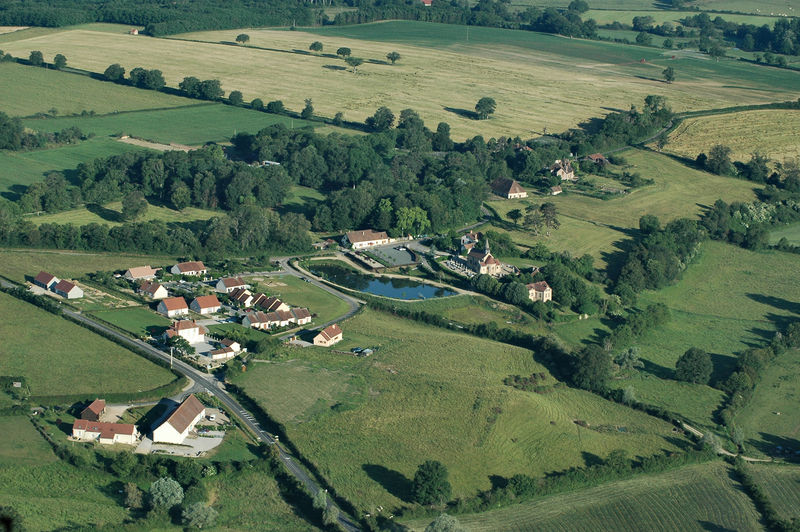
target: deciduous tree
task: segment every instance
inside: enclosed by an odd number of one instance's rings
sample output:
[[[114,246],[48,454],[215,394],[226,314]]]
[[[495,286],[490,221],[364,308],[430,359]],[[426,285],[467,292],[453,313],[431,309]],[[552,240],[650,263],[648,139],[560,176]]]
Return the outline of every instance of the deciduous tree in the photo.
[[[305,106],[301,112],[301,118],[305,119],[309,119],[313,117],[314,112],[313,103],[312,99],[308,98],[309,99],[305,99]]]
[[[250,39],[249,35],[243,33],[236,36],[236,42],[237,42],[241,44],[246,44]]]
[[[364,60],[361,58],[350,56],[349,56],[345,58],[345,62],[353,69],[353,73],[357,73],[357,67],[358,67],[364,63]]]
[[[212,507],[203,502],[196,502],[183,509],[181,514],[184,524],[189,528],[207,528],[213,526],[219,513]]]
[[[54,57],[54,61],[53,64],[55,68],[59,70],[63,69],[67,65],[67,61],[66,57],[62,54],[58,54]]]
[[[135,220],[145,214],[148,207],[148,203],[145,198],[144,194],[140,191],[133,191],[127,194],[126,194],[122,201],[122,218],[127,221]]]
[[[392,51],[386,55],[386,57],[391,63],[393,65],[395,64],[397,60],[401,59],[401,55],[397,52],[396,51]]]
[[[337,49],[337,55],[343,58],[347,57],[351,55],[351,49],[347,47],[341,47]]]
[[[388,107],[383,106],[376,110],[373,116],[366,119],[365,124],[374,131],[379,132],[389,130],[394,124],[395,116]]]
[[[434,460],[428,460],[419,466],[414,476],[412,489],[414,500],[420,504],[426,505],[447,503],[451,496],[451,486],[448,480],[448,472],[445,466],[439,462]]]
[[[44,62],[43,55],[41,51],[31,51],[29,57],[29,61],[31,65],[36,66],[42,66]]]
[[[316,52],[322,52],[323,50],[323,45],[324,44],[319,41],[313,41],[309,47],[310,50]]]
[[[124,80],[125,73],[125,69],[119,64],[111,64],[104,72],[104,77],[108,80],[114,82],[119,82]]]
[[[160,509],[169,509],[182,502],[184,497],[183,489],[179,483],[173,479],[168,477],[163,477],[151,483],[150,490],[150,502],[153,508]]]
[[[476,103],[475,110],[480,120],[487,119],[490,115],[494,113],[496,109],[496,103],[494,99],[490,97],[483,97]]]
[[[456,518],[445,513],[441,514],[425,528],[424,532],[465,532],[465,530]]]
[[[710,355],[702,349],[692,347],[681,356],[676,363],[676,377],[678,380],[701,384],[708,384],[713,370],[713,364]]]
[[[664,79],[667,83],[671,83],[674,81],[675,77],[675,73],[673,67],[669,66],[662,71],[662,75]]]

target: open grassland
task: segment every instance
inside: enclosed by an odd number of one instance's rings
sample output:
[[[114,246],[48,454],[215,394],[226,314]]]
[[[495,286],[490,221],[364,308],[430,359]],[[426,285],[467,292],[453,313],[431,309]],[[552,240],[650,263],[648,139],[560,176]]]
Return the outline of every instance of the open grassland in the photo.
[[[668,424],[601,399],[586,392],[559,387],[546,394],[519,391],[502,385],[503,377],[546,371],[527,350],[436,328],[369,310],[343,323],[344,339],[335,349],[344,351],[356,346],[376,348],[369,358],[356,358],[320,348],[287,351],[295,360],[248,365],[248,371],[235,377],[237,382],[280,422],[284,423],[293,442],[347,498],[366,511],[374,511],[375,505],[396,506],[409,499],[409,484],[417,465],[427,459],[438,459],[448,467],[456,498],[490,487],[489,475],[510,476],[519,472],[538,475],[583,464],[587,453],[603,457],[616,448],[626,448],[633,455],[644,455],[676,447]],[[592,428],[586,429],[573,424],[575,419],[587,421]],[[549,375],[546,383],[556,384]]]
[[[580,491],[552,496],[480,514],[458,516],[459,521],[466,529],[474,532],[503,530],[508,531],[524,531],[528,530],[570,532],[608,530],[660,530],[664,531],[713,530],[763,531],[758,512],[748,497],[730,477],[730,467],[720,461],[683,468],[665,473],[619,481]],[[410,522],[412,530],[422,531],[426,523],[422,520]]]
[[[24,192],[25,187],[34,182],[43,181],[47,173],[54,171],[63,172],[68,176],[80,163],[90,161],[96,158],[116,155],[133,151],[141,151],[142,148],[120,142],[107,138],[94,138],[77,144],[61,146],[49,149],[29,151],[0,151],[0,195],[11,199],[15,199]]]
[[[95,316],[122,329],[137,335],[153,335],[162,334],[173,321],[144,307],[135,307],[126,309],[98,311],[91,313]]]
[[[800,351],[792,350],[782,354],[766,368],[756,387],[753,398],[735,419],[736,425],[742,428],[746,437],[747,449],[771,456],[781,456],[776,451],[777,446],[794,451],[800,450],[800,413],[797,406],[800,395]]]
[[[104,206],[92,205],[83,208],[65,211],[54,214],[47,214],[39,216],[32,216],[27,219],[38,225],[45,223],[72,224],[78,226],[93,223],[105,224],[113,226],[122,224],[122,202],[113,202]],[[136,221],[160,220],[169,223],[185,223],[200,220],[207,220],[215,216],[222,216],[221,212],[192,207],[187,207],[180,211],[162,206],[149,205],[145,214]]]
[[[209,325],[207,328],[211,334],[225,336],[226,331],[235,331],[238,333],[243,334],[249,340],[255,342],[268,338],[268,333],[252,328],[247,328],[237,323],[223,323],[225,324]]]
[[[775,244],[783,238],[786,238],[789,243],[795,245],[800,245],[800,223],[793,223],[770,231],[770,243]]]
[[[41,465],[55,461],[56,457],[47,443],[37,431],[28,418],[24,416],[10,416],[8,417],[0,417],[0,463],[3,467]]]
[[[754,464],[750,466],[750,471],[756,481],[764,490],[781,518],[788,520],[800,518],[800,468],[792,466],[778,466]]]
[[[312,314],[317,314],[313,321],[317,324],[322,324],[348,313],[349,307],[344,301],[321,289],[296,277],[287,275],[283,276],[260,278],[247,278],[248,282],[257,284],[259,290],[263,289],[265,293],[278,297],[293,307],[307,307]]]
[[[757,151],[776,161],[782,161],[788,157],[800,157],[800,110],[756,110],[735,113],[686,119],[671,133],[665,151],[693,159],[701,152],[708,154],[711,148],[718,143],[732,148],[731,160],[748,161],[751,154]]]
[[[800,4],[795,0],[761,0],[757,3],[750,0],[698,0],[691,2],[691,6],[703,10],[718,10],[765,15],[775,14],[775,16],[782,14],[793,16],[800,14]],[[615,10],[624,13],[631,11],[640,11],[651,12],[662,5],[658,1],[650,0],[595,0],[589,3],[593,10],[589,12],[583,18],[591,18],[588,16],[603,10]],[[559,7],[566,8],[570,2],[563,0],[513,0],[513,5],[533,5],[539,7]],[[664,13],[674,13],[680,17],[697,14],[696,12],[664,11]],[[719,15],[726,19],[737,16],[724,13]],[[712,19],[718,14],[709,13]],[[630,23],[630,16],[626,19]]]
[[[452,124],[454,138],[462,139],[469,136],[533,135],[545,128],[561,131],[591,117],[604,115],[611,108],[625,109],[652,93],[667,95],[675,109],[683,110],[787,99],[798,78],[797,73],[725,61],[717,62],[685,57],[671,61],[661,50],[490,28],[469,28],[469,44],[465,46],[467,27],[409,22],[390,22],[351,27],[310,29],[306,32],[246,29],[251,41],[247,47],[229,45],[239,30],[187,34],[182,37],[207,43],[137,37],[133,47],[129,36],[83,30],[69,30],[6,43],[9,51],[19,54],[40,48],[46,56],[63,52],[74,66],[101,72],[114,61],[128,68],[143,66],[163,70],[169,86],[176,86],[184,76],[221,79],[224,90],[242,90],[246,101],[258,96],[266,101],[280,98],[290,109],[301,110],[304,98],[312,98],[317,113],[330,117],[340,110],[349,120],[362,120],[384,104],[398,113],[403,108],[415,108],[432,128],[440,120]],[[464,110],[471,111],[477,99],[490,94],[499,104],[490,121],[476,121],[464,116]],[[367,61],[355,75],[332,52],[343,45]],[[677,68],[682,82],[668,85],[657,80],[667,62]],[[325,54],[311,54],[306,50],[313,40],[323,41]],[[395,65],[386,64],[385,54],[395,49],[404,57]]]
[[[131,267],[149,264],[154,266],[172,262],[174,258],[163,256],[153,256],[119,253],[101,253],[45,250],[4,249],[0,251],[0,274],[15,281],[24,282],[28,276],[31,280],[40,270],[45,269],[60,278],[76,278],[91,272],[117,270],[125,270]]]
[[[74,394],[101,395],[105,393],[132,393],[149,390],[170,383],[174,377],[170,372],[77,325],[34,306],[5,294],[0,294],[0,337],[5,338],[0,349],[0,375],[24,375],[34,396]]]
[[[114,477],[88,468],[80,469],[59,461],[35,466],[18,466],[0,467],[0,498],[4,505],[11,506],[21,514],[26,531],[45,531],[72,528],[80,525],[91,528],[105,525],[120,526],[129,515],[122,505],[122,495],[118,494],[121,485]]]
[[[226,142],[238,132],[256,132],[268,126],[279,123],[289,128],[313,127],[319,123],[256,111],[250,109],[217,103],[201,103],[178,108],[129,112],[90,117],[75,116],[71,117],[28,119],[24,123],[27,127],[44,131],[57,131],[74,126],[87,133],[92,132],[99,136],[108,136],[120,133],[160,143],[173,143],[191,145],[200,145],[206,142]]]
[[[193,101],[182,97],[94,80],[89,77],[47,69],[25,66],[8,62],[0,64],[0,94],[4,95],[0,101],[0,110],[10,115],[27,116],[39,113],[46,113],[54,107],[61,114],[71,114],[94,110],[97,114],[121,111],[175,107],[193,103]],[[56,53],[64,53],[72,65],[72,59],[67,52],[47,52],[42,49],[46,60],[51,60]],[[27,57],[31,49],[24,46],[15,55]],[[0,43],[0,47],[7,52],[17,43]],[[38,38],[46,39],[57,34],[49,33]],[[108,62],[100,71],[101,73],[112,61]],[[100,49],[94,52],[102,55]]]

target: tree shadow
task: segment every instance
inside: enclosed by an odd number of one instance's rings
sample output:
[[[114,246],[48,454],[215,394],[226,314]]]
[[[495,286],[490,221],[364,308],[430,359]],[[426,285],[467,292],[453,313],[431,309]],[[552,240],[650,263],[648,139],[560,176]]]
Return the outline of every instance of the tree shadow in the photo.
[[[381,465],[371,464],[363,464],[362,468],[372,480],[376,481],[391,494],[405,502],[412,502],[412,482],[399,472],[389,469]]]
[[[478,120],[478,114],[474,111],[465,109],[448,107],[443,107],[444,110],[448,112],[453,113],[463,118],[474,120]]]
[[[313,53],[307,50],[295,49],[290,50],[294,53],[304,55],[314,55]]]
[[[365,63],[382,65],[386,65],[390,64],[386,61],[377,59],[366,59]]]
[[[701,529],[706,531],[713,532],[736,532],[735,529],[728,528],[721,525],[716,524],[709,521],[705,521],[699,520],[698,523]]]
[[[581,454],[584,461],[585,466],[589,467],[597,465],[601,465],[605,462],[601,457],[592,453],[586,451],[582,451]]]
[[[100,217],[104,220],[114,222],[122,222],[122,216],[120,212],[110,209],[104,207],[98,204],[91,203],[86,205],[86,209],[90,212]]]
[[[695,447],[694,442],[690,441],[685,438],[681,438],[673,436],[666,436],[664,439],[669,443],[685,452],[690,449]]]
[[[336,71],[344,71],[348,69],[344,66],[338,65],[323,65],[323,68]]]
[[[652,375],[661,379],[675,379],[675,372],[673,368],[669,368],[652,362],[646,359],[641,359],[644,365],[641,371],[646,372]]]
[[[777,435],[760,432],[759,434],[761,439],[756,441],[748,440],[747,444],[757,449],[761,452],[768,456],[782,458],[787,461],[796,462],[800,461],[800,440]]]
[[[746,296],[751,299],[759,303],[771,306],[776,309],[790,312],[796,314],[800,314],[800,302],[792,301],[778,297],[761,294],[747,293]]]
[[[498,475],[490,475],[489,478],[492,488],[492,490],[497,490],[502,489],[508,486],[508,478]]]
[[[19,184],[10,185],[7,191],[0,192],[0,196],[11,201],[17,202],[20,199],[27,189],[27,187],[23,185]]]
[[[735,369],[737,362],[737,357],[723,354],[709,353],[713,367],[710,379],[710,384],[712,387],[716,387],[723,382],[728,379]]]

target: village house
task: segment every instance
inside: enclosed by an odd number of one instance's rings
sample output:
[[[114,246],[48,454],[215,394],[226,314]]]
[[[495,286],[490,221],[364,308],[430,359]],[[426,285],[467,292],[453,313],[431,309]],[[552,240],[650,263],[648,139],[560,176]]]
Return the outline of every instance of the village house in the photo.
[[[135,36],[136,36],[139,34],[139,30],[136,28],[132,28],[129,30],[129,34]]]
[[[541,281],[525,285],[529,293],[529,299],[533,301],[539,301],[546,302],[552,300],[552,290],[546,281]]]
[[[242,325],[246,327],[262,330],[270,329],[270,320],[266,313],[259,311],[250,311],[242,319]]]
[[[341,341],[343,337],[343,333],[338,324],[334,324],[327,327],[314,337],[313,344],[317,346],[329,347]]]
[[[290,310],[290,307],[279,299],[271,296],[269,297],[261,293],[259,293],[254,295],[252,306],[256,306],[268,312],[281,311],[286,311]]]
[[[223,338],[219,343],[224,347],[230,348],[236,353],[240,352],[242,349],[241,345],[237,342],[227,338]]]
[[[203,327],[199,325],[193,320],[182,320],[173,322],[172,326],[164,332],[165,341],[176,336],[179,336],[187,340],[190,344],[193,343],[204,342],[207,330]]]
[[[34,279],[33,283],[47,290],[51,290],[60,280],[53,275],[43,271],[40,271]]]
[[[484,251],[480,251],[474,248],[467,254],[467,267],[477,274],[486,274],[496,276],[501,274],[502,268],[500,261],[493,257],[490,251],[489,243],[487,239]]]
[[[229,294],[235,290],[240,289],[247,289],[248,285],[239,277],[233,278],[229,277],[227,278],[220,278],[215,286],[216,291],[220,293],[227,293]]]
[[[550,188],[550,195],[555,196],[560,194],[564,191],[563,190],[561,186],[554,186]]]
[[[595,153],[587,156],[587,159],[600,166],[604,166],[608,164],[608,160],[600,153]]]
[[[164,286],[159,283],[150,281],[146,281],[140,285],[138,289],[138,293],[146,295],[150,297],[155,300],[167,298],[169,294],[167,290]]]
[[[132,445],[136,443],[139,436],[139,433],[135,425],[129,424],[107,423],[82,419],[74,420],[72,432],[72,437],[82,441],[97,441],[102,444],[114,444],[119,443]]]
[[[221,304],[216,296],[217,295],[203,295],[195,298],[190,304],[190,309],[202,315],[215,313],[219,311],[221,307]]]
[[[461,245],[460,252],[465,255],[470,252],[473,248],[479,241],[481,237],[481,234],[476,232],[470,232],[465,234],[461,238]]]
[[[371,229],[366,230],[350,231],[345,236],[342,241],[343,246],[352,248],[353,249],[362,249],[374,246],[386,244],[390,243],[390,240],[386,232],[377,232]]]
[[[209,356],[213,361],[220,360],[226,360],[232,358],[236,356],[236,352],[229,347],[222,347],[222,348],[210,351]]]
[[[563,181],[577,181],[577,179],[572,164],[569,160],[563,159],[565,160],[556,160],[554,164],[550,168],[551,174],[557,176]]]
[[[158,312],[170,318],[181,315],[188,315],[189,311],[188,305],[183,297],[170,297],[172,298],[167,298],[160,301],[157,307]]]
[[[311,314],[307,308],[292,308],[290,311],[294,317],[294,322],[298,325],[304,325],[311,322],[312,318]]]
[[[148,265],[144,266],[134,267],[127,270],[124,275],[124,278],[130,281],[141,280],[151,280],[155,278],[157,273],[161,268],[152,268]]]
[[[250,307],[254,299],[252,293],[246,289],[239,288],[233,290],[229,295],[230,301],[244,308]]]
[[[192,261],[190,262],[186,262],[178,263],[171,268],[170,273],[176,275],[199,276],[205,275],[207,273],[207,269],[202,261]]]
[[[67,299],[75,299],[82,298],[84,294],[83,290],[73,283],[65,280],[60,280],[52,289],[56,294],[63,297]]]
[[[80,419],[91,421],[99,421],[101,416],[104,414],[105,410],[106,404],[105,400],[100,399],[96,399],[90,404],[81,412]]]
[[[153,441],[157,443],[165,443],[182,444],[185,439],[196,424],[199,421],[205,416],[205,406],[191,393],[160,426],[153,430]]]
[[[427,7],[431,7],[433,2],[433,0],[421,0],[422,4]]]
[[[492,193],[498,196],[509,199],[515,199],[526,198],[528,194],[519,184],[516,180],[499,177],[493,181],[490,186]]]

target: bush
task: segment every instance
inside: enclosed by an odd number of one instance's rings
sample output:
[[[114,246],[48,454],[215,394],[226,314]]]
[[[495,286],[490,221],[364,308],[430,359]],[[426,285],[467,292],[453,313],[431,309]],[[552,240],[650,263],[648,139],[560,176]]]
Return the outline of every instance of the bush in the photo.
[[[184,493],[183,489],[179,483],[171,478],[167,477],[162,477],[151,484],[150,489],[150,503],[152,508],[157,509],[169,509],[181,503],[184,498]]]
[[[706,352],[698,348],[693,347],[688,350],[680,357],[676,363],[676,377],[678,380],[700,384],[708,384],[713,370],[713,365],[710,355]]]

